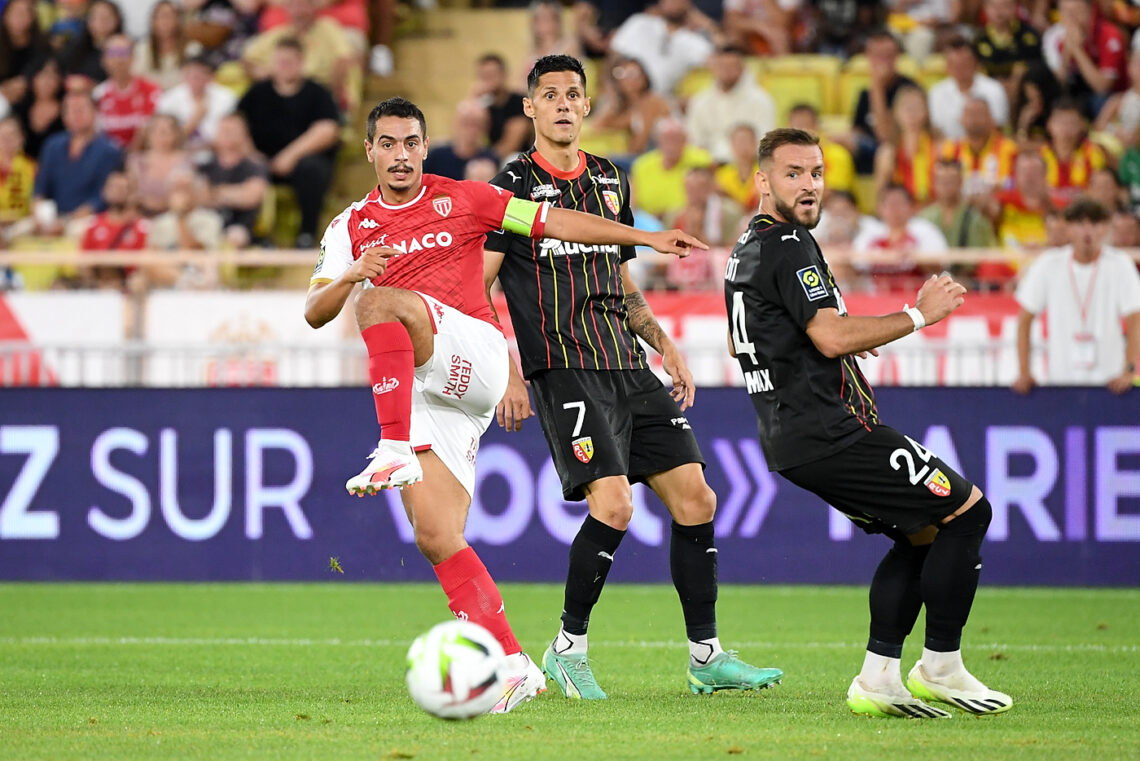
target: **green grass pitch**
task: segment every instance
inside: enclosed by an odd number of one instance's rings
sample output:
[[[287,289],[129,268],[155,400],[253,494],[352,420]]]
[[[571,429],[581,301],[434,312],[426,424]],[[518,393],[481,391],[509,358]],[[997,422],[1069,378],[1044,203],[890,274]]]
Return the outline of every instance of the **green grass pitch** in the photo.
[[[966,636],[966,662],[980,678],[1016,698],[1011,712],[982,719],[957,712],[951,721],[927,722],[858,718],[845,709],[845,689],[861,663],[867,618],[865,588],[723,586],[719,611],[721,640],[751,662],[784,668],[784,684],[761,692],[690,696],[684,683],[686,652],[678,602],[670,586],[609,586],[591,621],[591,651],[595,672],[612,699],[598,703],[570,702],[552,690],[508,715],[445,723],[417,710],[403,688],[403,658],[412,637],[449,616],[442,593],[433,585],[328,584],[201,584],[0,585],[0,759],[68,761],[155,759],[317,759],[327,761],[406,759],[802,759],[1138,759],[1140,750],[1140,590],[981,589]],[[524,646],[537,657],[554,632],[561,602],[561,588],[550,585],[503,585],[508,614]],[[903,657],[908,670],[922,644],[914,635]]]

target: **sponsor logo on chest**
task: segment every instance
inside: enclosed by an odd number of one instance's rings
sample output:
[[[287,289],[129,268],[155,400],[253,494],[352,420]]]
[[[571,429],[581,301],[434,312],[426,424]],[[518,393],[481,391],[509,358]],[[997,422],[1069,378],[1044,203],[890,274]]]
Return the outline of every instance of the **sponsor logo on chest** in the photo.
[[[560,197],[561,193],[553,184],[541,184],[531,188],[530,195],[532,199]]]
[[[387,241],[388,234],[383,234],[378,238],[361,242],[359,246],[360,255],[372,247],[385,246],[395,249],[402,254],[411,254],[428,249],[448,247],[453,243],[453,235],[446,231],[424,233],[422,236],[415,236],[399,241]]]
[[[539,258],[592,254],[609,254],[616,255],[620,254],[620,245],[592,245],[569,242],[544,237],[540,243]]]

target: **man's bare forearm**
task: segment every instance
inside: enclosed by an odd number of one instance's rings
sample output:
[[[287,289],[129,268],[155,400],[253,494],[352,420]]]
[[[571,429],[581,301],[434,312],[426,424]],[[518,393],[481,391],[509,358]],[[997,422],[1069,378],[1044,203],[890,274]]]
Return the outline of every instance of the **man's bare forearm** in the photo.
[[[671,341],[656,319],[644,295],[639,291],[633,291],[625,294],[624,301],[631,330],[659,354],[663,354],[665,348]]]

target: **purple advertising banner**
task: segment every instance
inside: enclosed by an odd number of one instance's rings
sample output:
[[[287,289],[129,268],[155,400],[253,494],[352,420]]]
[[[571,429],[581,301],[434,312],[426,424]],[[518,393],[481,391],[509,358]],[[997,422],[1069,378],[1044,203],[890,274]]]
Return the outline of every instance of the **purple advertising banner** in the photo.
[[[0,580],[317,580],[330,578],[330,558],[337,558],[348,580],[433,580],[432,570],[416,549],[397,494],[358,499],[345,494],[343,482],[361,469],[378,436],[370,396],[358,389],[251,389],[137,390],[8,389],[0,392]],[[984,489],[995,516],[983,550],[986,584],[1136,585],[1140,577],[1140,391],[1119,398],[1102,389],[1043,389],[1021,398],[1003,389],[889,388],[878,393],[882,419],[926,446]],[[767,471],[755,434],[755,419],[746,395],[739,389],[702,389],[689,415],[707,461],[706,477],[718,496],[717,530],[722,582],[867,583],[888,540],[865,535],[815,497]],[[585,514],[585,503],[565,503],[537,420],[529,420],[521,433],[506,434],[494,424],[482,441],[467,535],[497,579],[507,581],[562,581],[568,546]],[[668,582],[669,517],[655,495],[639,485],[634,492],[635,516],[610,576],[617,581]]]

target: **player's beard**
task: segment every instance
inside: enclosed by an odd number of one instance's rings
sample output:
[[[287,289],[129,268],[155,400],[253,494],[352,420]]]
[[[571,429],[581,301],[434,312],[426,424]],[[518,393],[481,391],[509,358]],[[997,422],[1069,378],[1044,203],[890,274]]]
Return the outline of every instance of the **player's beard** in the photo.
[[[814,206],[809,210],[802,209],[798,204],[788,205],[781,200],[777,196],[773,195],[774,206],[777,213],[786,220],[799,224],[810,230],[815,228],[819,223],[821,211],[821,206],[818,200]],[[797,213],[802,210],[809,214],[806,218]]]

